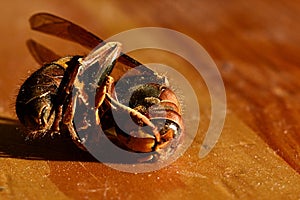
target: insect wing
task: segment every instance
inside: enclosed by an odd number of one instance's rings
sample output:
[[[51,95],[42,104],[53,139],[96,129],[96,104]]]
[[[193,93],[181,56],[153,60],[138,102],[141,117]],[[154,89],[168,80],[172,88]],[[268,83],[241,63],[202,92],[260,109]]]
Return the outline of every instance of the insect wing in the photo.
[[[82,79],[85,85],[97,86],[101,86],[107,76],[109,76],[113,69],[117,58],[118,58],[121,52],[121,44],[116,42],[109,42],[104,45],[94,49],[88,56],[86,56],[82,62],[82,64],[78,77],[79,80]]]
[[[77,25],[67,20],[48,13],[37,13],[30,18],[30,24],[32,29],[37,31],[51,35],[71,41],[79,44],[90,49],[94,49],[87,57],[94,52],[106,43],[103,40],[91,33]],[[129,56],[122,53],[117,60],[115,66],[110,74],[118,84],[115,89],[119,95],[120,99],[123,99],[123,102],[127,102],[130,96],[129,90],[133,87],[143,84],[152,82],[154,83],[167,85],[167,79],[164,77],[159,75],[149,68],[143,65],[139,62]],[[87,75],[91,69],[85,69],[85,74],[81,78]],[[96,78],[95,80],[99,81],[99,75],[92,75]],[[36,57],[46,57],[42,55],[38,56],[33,54],[35,58]],[[37,55],[43,53],[41,52],[36,52]],[[88,81],[83,81],[86,83]],[[96,69],[93,70],[97,71]]]
[[[51,14],[47,13],[37,13],[30,18],[30,23],[31,29],[54,36],[74,42],[79,44],[90,49],[93,49],[100,44],[104,45],[106,43],[101,39],[90,32],[71,22],[67,20]],[[139,75],[156,77],[156,73],[152,70],[129,56],[125,54],[121,53],[121,55],[118,59],[115,67],[111,75],[116,81],[126,73],[129,69],[139,66],[139,69],[134,72],[133,76]]]
[[[93,34],[89,32],[77,25],[67,20],[48,13],[38,13],[34,15],[29,19],[31,29],[48,34],[77,43],[81,45],[90,49],[91,49],[95,48],[98,44],[102,42],[102,40]]]
[[[116,60],[119,56],[121,51],[121,44],[116,42],[110,42],[96,48],[87,56],[84,59],[81,63],[74,85],[73,94],[77,103],[75,110],[75,114],[73,119],[76,129],[77,134],[82,142],[89,138],[93,137],[97,138],[98,133],[102,132],[97,126],[93,126],[96,122],[95,114],[98,115],[98,114],[95,110],[95,105],[98,105],[95,101],[95,97],[97,96],[97,90],[100,89],[100,93],[102,90],[101,89],[107,77],[111,72],[114,66]],[[101,97],[105,93],[101,93]],[[95,140],[90,140],[88,141],[92,142]]]
[[[62,57],[58,55],[51,50],[37,42],[31,39],[27,41],[26,44],[31,54],[34,58],[40,65],[44,65],[46,63],[50,63],[55,60],[57,60]]]

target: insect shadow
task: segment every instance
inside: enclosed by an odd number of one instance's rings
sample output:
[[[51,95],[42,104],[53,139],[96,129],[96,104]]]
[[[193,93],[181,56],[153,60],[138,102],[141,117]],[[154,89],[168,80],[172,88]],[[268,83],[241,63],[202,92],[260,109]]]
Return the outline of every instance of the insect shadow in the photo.
[[[32,140],[26,140],[22,133],[23,129],[17,120],[12,119],[4,117],[0,117],[0,157],[17,158],[32,160],[55,160],[76,161],[74,160],[83,161],[96,161],[93,157],[86,152],[81,151],[74,145],[72,141],[67,138],[49,138],[45,137],[38,141]]]
[[[44,137],[38,140],[27,140],[23,134],[23,129],[17,120],[5,117],[0,116],[0,158],[15,158],[31,160],[39,160],[62,161],[70,161],[93,162],[100,162],[92,156],[89,152],[79,149],[73,142],[70,137],[63,135],[55,137]],[[103,151],[103,155],[107,155],[101,157],[101,162],[114,163],[125,163],[123,164],[136,163],[136,158],[128,158],[124,159],[111,156],[114,153],[112,149],[105,148],[110,145],[103,144],[104,149],[99,149],[99,151]]]

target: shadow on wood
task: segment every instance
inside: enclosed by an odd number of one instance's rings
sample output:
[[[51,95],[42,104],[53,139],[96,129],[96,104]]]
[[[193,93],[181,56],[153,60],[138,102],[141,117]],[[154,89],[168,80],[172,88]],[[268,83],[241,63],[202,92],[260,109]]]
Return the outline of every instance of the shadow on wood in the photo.
[[[92,156],[88,151],[84,151],[77,147],[73,142],[70,137],[65,134],[53,137],[47,135],[42,138],[34,139],[26,139],[25,134],[24,136],[25,131],[22,127],[17,120],[12,119],[3,117],[0,117],[0,157],[25,159],[32,160],[43,160],[66,161],[100,162]],[[95,147],[99,148],[95,150],[99,152],[101,162],[112,163],[124,163],[122,164],[136,163],[143,158],[148,155],[142,153],[130,154],[129,157],[126,153],[124,154],[120,154],[114,144],[113,144],[108,140],[101,140],[101,142]]]
[[[57,137],[53,138],[47,137],[35,140],[26,140],[22,133],[22,129],[18,122],[18,121],[3,117],[0,117],[0,157],[8,157],[25,159],[36,160],[55,160],[76,161],[74,160],[83,161],[96,161],[90,154],[79,149],[73,143],[68,137]]]

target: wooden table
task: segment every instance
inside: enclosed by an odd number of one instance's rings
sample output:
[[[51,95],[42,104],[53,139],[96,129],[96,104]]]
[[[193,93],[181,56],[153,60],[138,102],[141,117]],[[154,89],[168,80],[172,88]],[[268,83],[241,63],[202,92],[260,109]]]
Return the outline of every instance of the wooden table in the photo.
[[[300,1],[206,1],[174,2],[170,1],[141,3],[116,1],[102,2],[87,0],[82,2],[74,1],[23,2],[18,0],[1,2],[1,71],[0,86],[1,90],[0,105],[1,116],[0,123],[0,199],[173,199],[300,199],[300,135],[300,106],[299,102],[300,72],[299,65],[300,39],[299,35]],[[206,157],[199,159],[198,153],[210,121],[210,101],[208,92],[202,80],[193,80],[197,91],[202,94],[199,103],[201,111],[201,122],[196,136],[188,150],[175,162],[160,170],[146,173],[136,174],[122,172],[95,161],[68,142],[25,142],[21,136],[14,112],[14,99],[23,80],[38,67],[25,46],[25,41],[32,37],[57,50],[61,55],[87,53],[85,49],[67,42],[30,31],[27,19],[34,13],[46,11],[66,18],[105,38],[126,30],[141,27],[163,27],[178,31],[194,39],[204,47],[216,63],[224,81],[228,106],[225,124],[221,136],[212,151]],[[151,61],[149,57],[133,53],[143,62]],[[182,61],[172,60],[175,66]],[[157,56],[158,61],[169,56],[161,57]],[[192,112],[185,115],[192,116]]]

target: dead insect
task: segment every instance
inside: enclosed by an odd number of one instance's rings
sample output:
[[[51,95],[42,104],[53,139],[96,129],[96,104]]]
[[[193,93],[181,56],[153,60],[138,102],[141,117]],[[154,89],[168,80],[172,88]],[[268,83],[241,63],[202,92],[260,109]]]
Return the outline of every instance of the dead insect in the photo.
[[[105,131],[113,128],[115,132],[114,139],[118,145],[127,150],[135,152],[159,152],[169,148],[175,148],[183,134],[183,125],[179,103],[174,93],[168,86],[168,82],[166,78],[157,74],[153,71],[125,54],[122,54],[120,44],[116,42],[105,43],[98,37],[69,21],[47,13],[37,13],[30,18],[31,29],[76,42],[92,50],[87,57],[79,56],[61,57],[35,41],[29,40],[27,44],[34,58],[43,66],[31,75],[22,85],[16,100],[16,113],[21,123],[29,130],[28,136],[32,138],[38,138],[48,134],[52,136],[66,132],[70,134],[73,140],[80,148],[85,149],[85,143],[94,142],[99,136],[96,130],[100,127]],[[128,70],[136,68],[135,73],[121,78]]]

